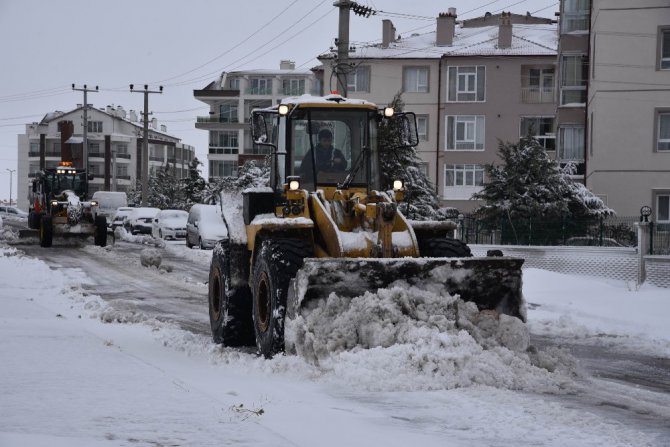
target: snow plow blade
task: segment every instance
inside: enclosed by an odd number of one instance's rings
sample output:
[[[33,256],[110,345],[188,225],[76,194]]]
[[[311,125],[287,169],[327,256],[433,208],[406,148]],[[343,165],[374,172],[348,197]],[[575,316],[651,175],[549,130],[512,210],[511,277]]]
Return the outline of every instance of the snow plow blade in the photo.
[[[377,259],[353,258],[327,259],[310,258],[306,260],[289,287],[287,299],[287,316],[290,321],[333,293],[339,296],[351,298],[396,285],[403,286],[409,285],[423,288],[429,284],[444,288],[445,293],[459,296],[461,300],[474,302],[480,310],[493,310],[500,314],[510,315],[526,321],[524,302],[522,294],[522,269],[523,259],[506,257],[475,257],[471,258],[391,258]]]

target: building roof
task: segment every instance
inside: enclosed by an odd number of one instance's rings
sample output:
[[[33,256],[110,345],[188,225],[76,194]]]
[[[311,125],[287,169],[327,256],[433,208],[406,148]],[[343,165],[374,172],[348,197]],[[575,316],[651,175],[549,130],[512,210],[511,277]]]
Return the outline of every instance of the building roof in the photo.
[[[349,55],[351,59],[367,58],[376,59],[388,58],[407,59],[437,59],[444,56],[557,56],[558,36],[556,24],[514,24],[512,30],[512,39],[511,46],[507,48],[498,48],[498,26],[468,27],[457,26],[452,46],[436,46],[436,31],[403,37],[391,42],[387,48],[382,48],[381,44],[365,47],[359,47],[356,52]],[[326,59],[334,57],[331,52],[322,54],[319,58]]]

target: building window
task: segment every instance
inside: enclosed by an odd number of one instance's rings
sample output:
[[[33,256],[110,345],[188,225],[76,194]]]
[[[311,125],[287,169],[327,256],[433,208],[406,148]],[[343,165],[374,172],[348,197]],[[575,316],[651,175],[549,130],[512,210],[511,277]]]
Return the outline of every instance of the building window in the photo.
[[[231,90],[239,90],[240,86],[240,79],[238,78],[230,78],[232,79],[228,79],[228,88]]]
[[[238,123],[238,107],[237,103],[224,103],[219,105],[219,122],[226,123]]]
[[[554,101],[554,68],[528,68],[528,74],[522,80],[522,102],[527,103],[550,103]]]
[[[370,66],[358,66],[352,71],[347,75],[347,88],[348,92],[370,92]]]
[[[448,68],[448,96],[447,101],[452,102],[483,102],[485,99],[485,66],[461,66],[455,67],[453,66]]]
[[[657,222],[666,224],[670,223],[670,194],[660,194],[656,196]]]
[[[664,112],[658,114],[658,121],[657,125],[658,131],[656,149],[659,151],[666,151],[670,150],[670,112]]]
[[[483,186],[484,168],[482,165],[472,164],[464,164],[460,165],[445,165],[445,187]]]
[[[473,116],[461,115],[459,116],[447,116],[446,119],[446,150],[484,150],[485,125],[485,116]]]
[[[97,133],[102,133],[103,131],[103,122],[101,121],[88,121],[88,132]]]
[[[562,72],[561,75],[561,105],[572,104],[586,104],[586,89],[588,78],[588,58],[584,55],[580,54],[578,55],[563,55],[561,61]]]
[[[428,119],[429,119],[427,115],[420,115],[416,117],[417,123],[417,130],[419,141],[428,141]]]
[[[39,143],[35,142],[31,142],[30,144],[29,151],[29,157],[32,157],[39,156]]]
[[[403,74],[403,88],[404,92],[408,92],[427,93],[429,90],[428,86],[429,68],[427,67],[405,67]]]
[[[239,150],[238,131],[213,131],[209,134],[211,138],[209,146],[209,153],[216,154],[237,154]]]
[[[529,135],[534,137],[547,150],[555,151],[554,117],[521,117],[520,128],[520,137],[524,137]]]
[[[123,144],[119,143],[116,146],[116,151],[117,155],[120,154],[128,154],[128,148],[127,144]]]
[[[285,79],[282,81],[283,89],[283,95],[297,96],[301,95],[305,93],[305,79]]]
[[[209,177],[237,177],[238,173],[238,166],[237,161],[217,160],[209,160]]]
[[[118,164],[116,168],[116,173],[118,177],[128,177],[128,165],[126,164]]]
[[[248,94],[261,95],[272,95],[272,79],[262,78],[253,78],[249,80],[250,84],[250,88],[248,90]]]
[[[566,127],[560,128],[559,156],[560,162],[573,161],[580,162],[584,160],[584,127],[574,126],[576,127]]]
[[[421,173],[427,178],[429,178],[429,163],[425,162],[421,162],[418,164],[418,168]]]
[[[577,31],[588,31],[589,27],[589,22],[590,0],[563,0],[563,10],[561,16],[561,33],[567,33]]]
[[[658,67],[663,70],[670,69],[670,28],[661,28],[659,31],[659,58]]]

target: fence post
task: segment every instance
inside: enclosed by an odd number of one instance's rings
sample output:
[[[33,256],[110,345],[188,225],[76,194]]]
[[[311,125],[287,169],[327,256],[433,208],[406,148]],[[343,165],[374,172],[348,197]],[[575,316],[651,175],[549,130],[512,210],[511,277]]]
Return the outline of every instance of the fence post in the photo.
[[[604,227],[602,214],[599,218],[599,246],[603,247],[603,237]]]
[[[464,232],[464,215],[459,213],[458,217],[457,236],[459,240],[463,241],[465,239],[463,238]]]
[[[646,279],[646,274],[645,257],[647,254],[647,250],[649,241],[650,227],[650,222],[637,222],[635,225],[637,229],[638,243],[638,285],[643,283]]]

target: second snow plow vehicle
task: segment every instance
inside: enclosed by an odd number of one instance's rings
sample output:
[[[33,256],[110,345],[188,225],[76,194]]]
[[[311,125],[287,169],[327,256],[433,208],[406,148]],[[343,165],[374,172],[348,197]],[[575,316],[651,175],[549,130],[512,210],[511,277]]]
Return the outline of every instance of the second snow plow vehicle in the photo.
[[[394,113],[389,107],[382,111],[370,102],[332,95],[324,97],[306,96],[284,99],[280,105],[252,112],[252,132],[255,142],[272,147],[270,187],[245,189],[241,203],[222,194],[222,214],[230,235],[215,246],[210,270],[209,291],[209,313],[214,342],[235,346],[255,343],[260,353],[269,358],[283,350],[285,321],[307,313],[332,292],[344,297],[354,297],[386,287],[399,280],[420,287],[425,280],[437,281],[447,294],[459,294],[462,300],[475,302],[480,310],[491,310],[525,319],[521,286],[521,259],[501,257],[472,258],[468,245],[449,237],[456,225],[451,222],[419,222],[409,220],[396,208],[404,190],[400,179],[394,182],[394,198],[382,190],[378,150],[396,150],[392,147],[378,148],[378,130],[382,124],[394,135],[399,147],[415,146],[418,141],[414,114]]]
[[[54,237],[78,236],[82,237],[93,236],[95,245],[105,246],[107,241],[106,217],[97,214],[98,203],[94,200],[86,201],[88,179],[84,170],[75,169],[70,162],[61,162],[57,167],[38,172],[31,182],[29,193],[29,211],[28,222],[29,228],[38,230],[39,239],[41,247],[51,247]]]

